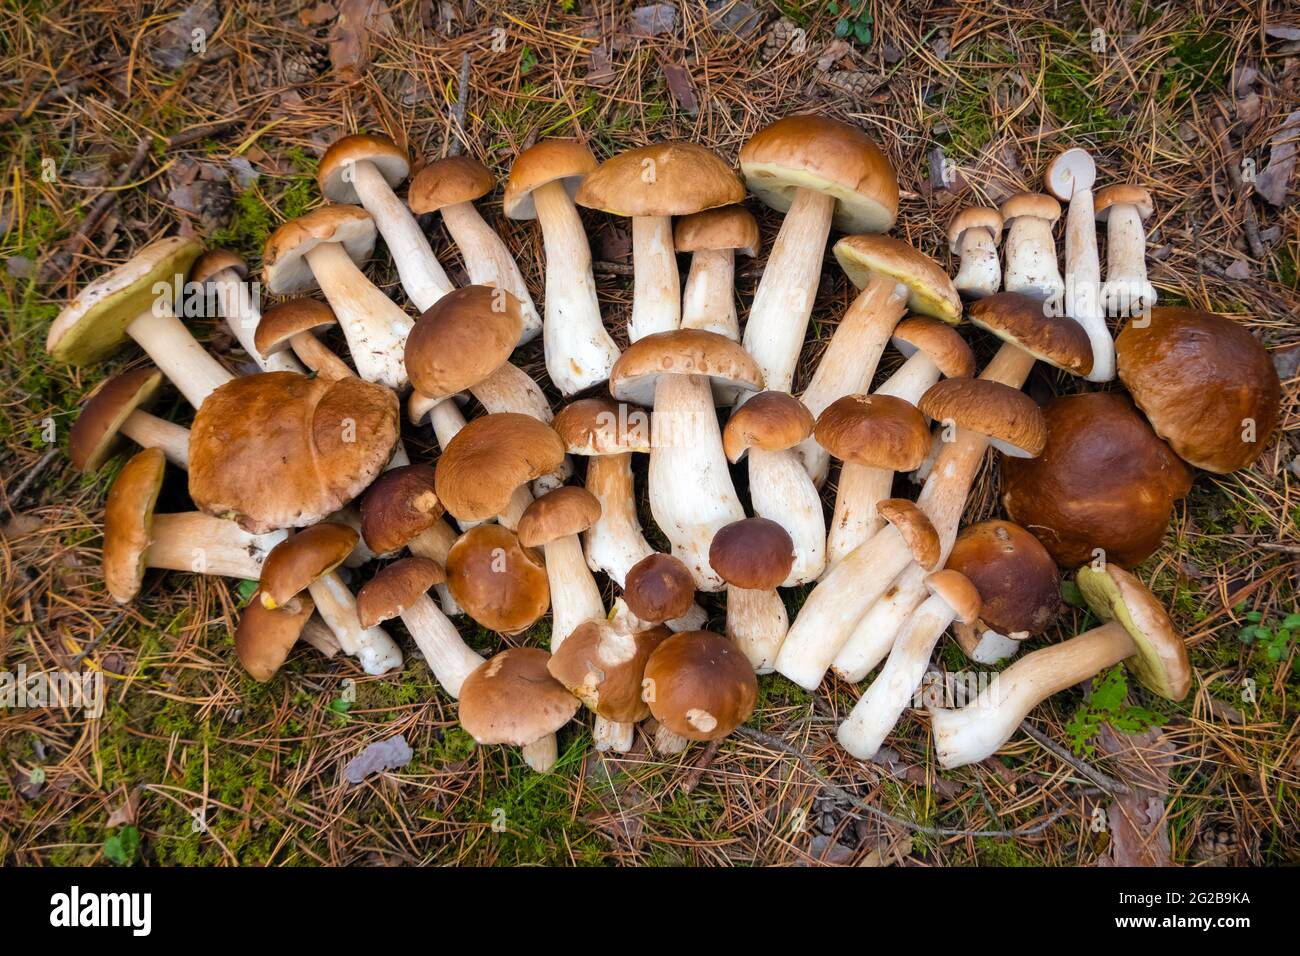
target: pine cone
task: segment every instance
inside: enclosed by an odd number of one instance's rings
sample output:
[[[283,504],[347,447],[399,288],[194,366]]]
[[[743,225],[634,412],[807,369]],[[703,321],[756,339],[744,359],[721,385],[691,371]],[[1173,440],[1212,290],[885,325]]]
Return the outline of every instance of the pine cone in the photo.
[[[787,17],[782,17],[770,27],[760,50],[760,56],[763,61],[769,61],[783,51],[792,41],[796,35],[797,25]]]
[[[305,50],[296,50],[284,57],[281,68],[282,82],[286,85],[300,85],[313,81],[325,72],[328,67],[328,58],[323,49],[319,47],[313,46]]]
[[[845,70],[830,71],[825,78],[826,84],[853,100],[865,100],[883,84],[884,76],[863,71]]]

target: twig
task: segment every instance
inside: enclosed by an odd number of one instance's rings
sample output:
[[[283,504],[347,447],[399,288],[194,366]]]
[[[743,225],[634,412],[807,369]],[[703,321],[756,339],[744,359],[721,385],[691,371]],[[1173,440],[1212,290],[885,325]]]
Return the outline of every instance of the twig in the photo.
[[[451,121],[452,125],[451,140],[447,152],[448,157],[461,154],[465,147],[464,143],[465,137],[464,125],[469,92],[470,62],[469,52],[464,52],[462,59],[456,105],[452,112]]]
[[[1290,545],[1268,542],[1251,545],[1262,550],[1294,555],[1300,555],[1300,546]]]
[[[1237,197],[1245,196],[1245,201],[1242,205],[1244,221],[1244,232],[1253,257],[1262,261],[1267,257],[1267,251],[1261,240],[1254,209],[1250,202],[1249,195],[1245,189],[1240,170],[1240,157],[1231,144],[1226,122],[1221,115],[1213,117],[1211,121],[1216,137],[1227,175],[1237,193]]]
[[[26,473],[13,491],[6,496],[7,500],[6,504],[12,514],[15,503],[19,502],[24,494],[36,479],[49,465],[54,459],[58,451],[57,447],[50,447]]]
[[[1026,721],[1022,721],[1020,729],[1045,749],[1072,767],[1096,786],[1112,795],[1133,793],[1132,788],[1103,773],[1072,754]]]

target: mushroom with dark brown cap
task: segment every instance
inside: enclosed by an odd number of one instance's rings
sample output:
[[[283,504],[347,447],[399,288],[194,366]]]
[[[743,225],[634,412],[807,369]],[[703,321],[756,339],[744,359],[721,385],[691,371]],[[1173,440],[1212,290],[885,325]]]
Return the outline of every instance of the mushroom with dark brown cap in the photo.
[[[204,290],[203,302],[205,314],[210,306],[214,315],[223,318],[226,325],[249,357],[263,371],[304,371],[302,365],[289,354],[266,354],[255,345],[255,333],[261,318],[260,306],[247,281],[248,269],[244,260],[231,250],[215,249],[203,253],[190,268],[189,282],[199,286]]]
[[[661,753],[675,753],[685,749],[690,740],[706,741],[719,740],[729,735],[753,713],[757,697],[757,682],[753,669],[743,653],[728,639],[712,632],[700,630],[677,633],[661,642],[646,661],[642,696],[659,725],[654,744]]]
[[[303,364],[322,377],[335,380],[355,375],[351,368],[317,338],[317,333],[337,325],[337,319],[332,309],[325,303],[311,298],[301,297],[284,301],[266,310],[260,320],[254,333],[254,347],[263,355],[272,357],[291,350]]]
[[[1051,195],[1024,192],[1015,194],[1002,203],[1000,211],[1007,229],[1004,251],[1005,264],[1003,285],[1006,291],[1020,293],[1042,302],[1051,303],[1059,311],[1064,285],[1058,265],[1053,226],[1061,216],[1060,204]]]
[[[818,287],[825,246],[832,224],[846,233],[884,233],[892,227],[898,212],[898,184],[895,170],[876,144],[858,128],[830,118],[811,115],[794,115],[779,120],[753,135],[739,153],[739,162],[748,186],[765,204],[786,214],[771,250],[751,306],[744,335],[745,348],[755,357],[768,389],[789,392]]]
[[[654,144],[629,150],[607,160],[585,177],[574,198],[578,205],[632,218],[633,303],[628,325],[629,340],[634,343],[648,335],[676,330],[681,322],[681,293],[673,237],[672,218],[744,201],[745,189],[736,173],[712,151],[691,142]]]
[[[494,413],[472,420],[446,446],[436,465],[436,490],[438,498],[454,517],[469,520],[484,520],[496,516],[513,529],[531,499],[527,490],[528,482],[554,471],[564,457],[564,445],[552,428],[530,416],[514,413]]]
[[[1087,377],[1089,381],[1103,382],[1112,380],[1115,374],[1114,345],[1101,302],[1100,266],[1097,244],[1093,192],[1096,170],[1094,160],[1085,150],[1075,147],[1064,151],[1052,160],[1045,173],[1045,185],[1056,198],[1068,204],[1065,233],[1065,278],[1063,307],[1066,314],[1082,325],[1092,344],[1092,367]]]
[[[695,591],[694,580],[689,570],[679,559],[667,554],[651,553],[636,563],[627,573],[623,597],[627,609],[637,619],[652,625],[669,622],[686,616],[691,610]]]
[[[1113,184],[1098,191],[1095,196],[1095,214],[1097,221],[1107,225],[1107,261],[1106,280],[1101,289],[1102,304],[1109,315],[1133,318],[1148,311],[1157,301],[1157,291],[1148,280],[1146,264],[1146,235],[1144,223],[1155,211],[1150,192],[1143,187],[1125,184]]]
[[[719,527],[745,517],[730,476],[713,402],[733,401],[740,389],[762,390],[762,376],[756,364],[740,345],[712,332],[684,329],[652,335],[637,341],[621,356],[611,373],[610,388],[614,398],[654,406],[652,443],[649,466],[649,503],[657,525],[672,544],[674,554],[690,568],[700,590],[720,591],[723,582],[707,564],[708,545]]]
[[[591,527],[601,514],[601,503],[589,492],[577,486],[565,486],[547,493],[530,504],[519,521],[517,531],[520,544],[528,548],[542,548],[550,592],[552,619],[550,646],[552,653],[558,650],[575,628],[584,621],[605,617],[600,590],[586,564],[579,535]]]
[[[813,416],[802,402],[785,392],[764,391],[756,394],[731,414],[723,431],[724,453],[733,464],[747,454],[751,505],[755,514],[776,521],[791,535],[794,547],[794,562],[782,586],[796,586],[819,578],[826,564],[826,525],[820,495],[793,449],[813,432]]]
[[[451,697],[457,698],[465,679],[485,660],[463,641],[454,625],[427,595],[430,588],[445,581],[443,569],[435,561],[422,557],[406,557],[387,565],[361,588],[357,596],[358,617],[363,627],[368,627],[399,616],[439,683]]]
[[[926,576],[925,583],[930,595],[910,616],[897,637],[884,666],[838,728],[837,739],[843,748],[858,759],[870,759],[878,752],[920,686],[935,645],[953,621],[972,623],[979,613],[980,595],[968,578],[954,570],[946,569]]]
[[[693,254],[683,295],[681,327],[701,329],[723,335],[734,341],[740,341],[740,329],[735,306],[734,263],[736,251],[752,258],[757,254],[760,242],[758,226],[752,214],[742,206],[728,206],[703,211],[680,219],[675,224],[674,239],[676,250]]]
[[[549,588],[546,568],[540,555],[521,545],[515,533],[494,522],[473,527],[460,536],[450,550],[446,565],[447,582],[454,598],[471,618],[488,629],[510,636],[527,630],[545,614],[549,606]]]
[[[122,373],[108,380],[88,399],[69,432],[68,451],[74,467],[83,472],[96,471],[112,456],[120,445],[119,436],[126,436],[142,448],[160,448],[168,460],[181,467],[188,467],[189,430],[146,411],[155,402],[163,377],[158,369],[147,367]]]
[[[1087,393],[1057,397],[1042,408],[1047,428],[1045,450],[1034,459],[1005,458],[1002,464],[1003,502],[1009,517],[1032,531],[1059,565],[1071,567],[1101,559],[1130,569],[1155,553],[1164,537],[1175,502],[1187,494],[1193,478],[1189,469],[1154,432],[1125,396],[1115,393]]]
[[[548,672],[549,654],[539,649],[524,647],[504,650],[482,664],[469,675],[462,685],[459,712],[461,726],[481,745],[499,744],[520,747],[524,762],[537,773],[548,772],[559,757],[555,733],[575,715],[581,702]]]
[[[352,205],[326,205],[281,225],[268,237],[263,252],[263,274],[267,290],[275,294],[294,294],[319,288],[335,313],[347,341],[351,356],[360,378],[396,389],[403,389],[408,381],[403,362],[403,347],[413,323],[409,316],[369,280],[358,265],[372,254],[376,236],[376,224],[365,210]]]
[[[258,682],[265,682],[271,679],[284,663],[315,610],[314,602],[307,593],[298,594],[285,605],[274,610],[266,608],[260,600],[260,593],[256,593],[241,613],[234,637],[236,655],[250,676]]]
[[[1249,466],[1262,454],[1278,421],[1282,387],[1269,354],[1244,327],[1221,315],[1184,307],[1154,307],[1148,317],[1129,321],[1117,339],[1119,376],[1155,430],[1189,464],[1221,475]]]
[[[174,312],[173,292],[203,249],[193,238],[173,237],[152,242],[126,262],[90,282],[56,317],[47,336],[46,349],[56,361],[82,367],[106,359],[129,338],[135,341],[196,409],[212,391],[234,377],[197,342]]]
[[[1088,566],[1077,571],[1076,582],[1089,608],[1105,623],[1073,638],[1029,653],[996,675],[976,699],[960,709],[929,708],[938,761],[946,769],[981,761],[996,752],[1014,733],[1034,707],[1048,697],[1123,662],[1131,674],[1156,695],[1172,700],[1182,700],[1190,690],[1191,669],[1184,643],[1159,601],[1135,576],[1110,563],[1102,570]]]
[[[947,234],[951,253],[960,258],[961,264],[953,283],[958,292],[967,298],[979,298],[998,292],[1002,281],[1001,265],[997,247],[1003,228],[1002,214],[996,209],[987,207],[967,207],[960,210],[949,223]]]
[[[150,544],[153,513],[162,484],[166,461],[161,449],[147,448],[135,454],[124,466],[111,486],[106,500],[102,555],[102,565],[106,589],[118,603],[128,603],[138,595],[146,566],[145,556]]]
[[[322,194],[332,202],[350,204],[359,203],[371,216],[393,258],[404,290],[417,309],[423,311],[454,288],[411,212],[393,191],[409,174],[407,153],[386,136],[353,134],[336,141],[325,153],[320,162],[317,178]]]
[[[726,635],[741,649],[758,674],[770,673],[789,624],[786,608],[777,588],[788,576],[794,560],[793,541],[787,531],[776,522],[762,517],[753,517],[734,522],[719,529],[710,546],[710,564],[727,583],[726,616]]]

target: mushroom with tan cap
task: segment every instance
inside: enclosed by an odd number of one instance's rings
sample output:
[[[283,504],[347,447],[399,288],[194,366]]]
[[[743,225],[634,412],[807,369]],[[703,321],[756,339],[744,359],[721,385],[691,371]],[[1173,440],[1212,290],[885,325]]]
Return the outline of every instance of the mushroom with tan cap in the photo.
[[[745,517],[729,474],[714,403],[733,401],[741,389],[761,390],[763,383],[758,366],[739,344],[711,332],[685,329],[648,336],[634,343],[620,358],[611,373],[610,388],[614,398],[654,406],[652,443],[649,466],[649,503],[657,525],[672,544],[674,554],[688,566],[700,590],[719,591],[723,583],[707,562],[707,550],[717,528]]]
[[[577,140],[544,139],[526,150],[515,159],[504,190],[503,211],[507,217],[522,220],[536,219],[541,227],[545,260],[545,300],[543,329],[545,359],[550,379],[565,396],[576,393],[605,381],[620,351],[603,324],[594,280],[589,242],[573,199],[584,177],[596,169],[597,163],[589,149]]]
[[[166,460],[161,450],[147,447],[133,456],[123,467],[110,487],[105,506],[105,523],[103,535],[102,564],[106,588],[117,603],[128,603],[138,595],[146,566],[145,556],[150,544],[153,513],[162,484]]]
[[[333,203],[360,204],[369,213],[393,258],[406,294],[418,310],[425,310],[454,287],[434,254],[426,237],[411,212],[393,191],[409,174],[407,154],[386,136],[354,134],[336,141],[321,158],[317,178],[322,194]]]
[[[1112,380],[1115,374],[1114,345],[1101,302],[1101,283],[1092,187],[1097,173],[1093,159],[1085,150],[1076,147],[1063,151],[1049,165],[1045,174],[1045,185],[1056,198],[1068,204],[1065,235],[1065,280],[1063,305],[1065,313],[1081,324],[1088,335],[1093,349],[1092,369],[1087,377],[1089,381],[1103,382]]]
[[[376,235],[376,224],[365,210],[351,205],[326,205],[281,225],[268,237],[263,252],[263,273],[267,290],[276,295],[306,292],[319,288],[335,314],[345,336],[354,365],[362,379],[400,390],[407,385],[407,374],[403,364],[403,347],[413,323],[409,316],[370,281],[358,266],[373,252]]]
[[[338,324],[335,314],[327,304],[315,299],[303,297],[287,300],[266,310],[260,320],[254,333],[254,346],[258,352],[271,358],[291,350],[303,364],[322,377],[335,380],[355,375],[351,368],[333,352],[321,343],[317,335]]]
[[[601,503],[589,492],[576,486],[565,486],[546,493],[528,506],[518,524],[519,543],[526,548],[542,548],[550,591],[552,622],[550,646],[552,653],[558,650],[567,638],[581,622],[604,617],[604,608],[600,590],[586,564],[579,535],[591,527],[601,514]]]
[[[572,719],[581,704],[548,670],[549,655],[540,649],[524,647],[504,650],[482,664],[467,677],[461,688],[459,715],[461,726],[481,745],[499,744],[519,747],[525,763],[537,773],[549,772],[558,758],[557,731]]]
[[[436,465],[436,492],[447,511],[457,518],[469,520],[484,520],[497,516],[510,528],[514,528],[531,499],[526,489],[529,482],[556,469],[564,455],[564,445],[552,428],[530,416],[514,413],[497,413],[480,417],[468,423],[445,448]]]
[[[188,467],[189,430],[147,412],[155,402],[163,377],[158,369],[147,367],[122,373],[106,381],[86,402],[69,432],[68,451],[74,467],[83,472],[97,471],[118,449],[122,435],[142,447],[161,449],[169,461],[181,467]]]
[[[987,207],[968,207],[960,210],[949,223],[947,234],[951,253],[961,259],[961,265],[952,282],[960,294],[968,298],[980,298],[999,291],[1002,281],[1001,263],[998,252],[998,244],[1003,228],[1002,214],[996,209]]]
[[[1117,339],[1119,377],[1155,430],[1190,465],[1222,475],[1251,465],[1262,453],[1279,419],[1281,389],[1278,373],[1268,353],[1244,327],[1223,316],[1191,308],[1155,306],[1145,320],[1130,320]]]
[[[772,673],[774,660],[788,629],[788,617],[784,603],[777,589],[789,574],[794,560],[793,541],[787,531],[776,522],[762,517],[753,517],[734,522],[719,529],[710,546],[710,564],[727,583],[726,634],[744,653],[757,673]]]
[[[775,521],[789,533],[794,545],[794,562],[782,586],[791,587],[814,580],[822,574],[826,561],[826,525],[820,495],[793,449],[813,432],[813,416],[802,402],[785,392],[764,391],[756,394],[731,414],[723,431],[724,453],[733,464],[747,454],[751,505],[755,514]]]
[[[234,636],[235,649],[238,658],[250,676],[258,682],[267,682],[278,672],[302,634],[315,609],[314,603],[306,592],[298,594],[285,605],[274,610],[266,608],[261,601],[260,592],[255,594],[241,614]]]
[[[921,683],[935,645],[953,621],[972,623],[980,610],[980,595],[969,580],[957,571],[946,569],[926,576],[925,583],[930,595],[912,614],[900,632],[882,669],[838,728],[837,739],[843,748],[858,759],[869,759],[879,751],[887,735],[893,730],[907,705]]]
[[[1101,289],[1101,303],[1110,316],[1135,317],[1146,312],[1156,303],[1158,296],[1154,286],[1148,281],[1146,263],[1146,233],[1144,223],[1155,211],[1150,192],[1143,187],[1125,184],[1113,184],[1098,191],[1095,196],[1095,214],[1097,221],[1107,225],[1107,261],[1106,280]]]
[[[93,280],[60,312],[50,327],[45,348],[55,360],[78,367],[100,362],[118,349],[128,338],[133,339],[195,408],[215,389],[233,378],[193,337],[174,312],[173,291],[202,249],[193,238],[169,237],[149,244],[127,261]]]
[[[439,683],[451,697],[457,698],[467,676],[485,660],[464,642],[454,625],[427,595],[430,588],[445,581],[443,569],[434,561],[423,557],[407,557],[386,566],[360,589],[357,598],[358,615],[363,627],[373,626],[395,617],[400,617]]]
[[[1131,573],[1109,563],[1104,571],[1088,566],[1077,571],[1076,581],[1088,606],[1104,623],[1073,638],[1029,653],[996,675],[976,699],[960,709],[929,708],[937,756],[941,767],[953,768],[983,760],[996,752],[1015,732],[1027,715],[1042,701],[1121,662],[1147,689],[1169,700],[1182,700],[1190,690],[1191,670],[1184,642],[1155,596]]]
[[[249,357],[263,371],[305,371],[292,355],[265,353],[256,346],[255,334],[261,319],[260,306],[247,282],[248,268],[244,260],[233,252],[222,248],[204,252],[191,267],[189,281],[204,288],[212,297],[205,295],[204,302],[214,306],[216,315],[221,317]]]
[[[1064,284],[1058,265],[1053,226],[1061,216],[1060,204],[1051,195],[1022,192],[1009,197],[1002,205],[1000,211],[1007,229],[1004,250],[1005,267],[1003,284],[1005,291],[1019,293],[1040,301],[1051,303],[1059,310]]]
[[[929,388],[941,378],[967,378],[975,373],[974,353],[953,326],[927,317],[912,317],[903,321],[895,328],[891,341],[895,348],[906,357],[906,361],[880,385],[875,394],[897,397],[915,405]]]
[[[744,201],[745,189],[736,173],[712,151],[691,142],[654,144],[629,150],[607,160],[585,177],[574,198],[578,205],[632,218],[633,302],[627,335],[633,344],[648,335],[676,330],[681,323],[681,294],[671,218]]]
[[[753,259],[761,243],[758,225],[752,214],[742,206],[728,206],[708,210],[678,219],[673,237],[677,251],[693,254],[683,296],[681,327],[701,329],[721,334],[734,341],[740,341],[740,329],[735,306],[734,263],[736,251]]]
[[[727,737],[753,713],[757,697],[757,681],[752,667],[742,652],[730,641],[716,633],[700,630],[677,633],[662,641],[647,660],[644,673],[642,696],[659,725],[655,738],[655,748],[664,754],[683,751],[690,741],[712,741]]]
[[[449,553],[446,565],[447,582],[454,598],[471,618],[488,629],[507,635],[516,634],[526,630],[542,618],[549,606],[549,590],[547,570],[541,557],[534,550],[521,545],[515,533],[499,524],[489,523],[473,527],[458,538]]]
[[[785,117],[754,134],[740,151],[739,162],[748,187],[768,206],[786,214],[770,253],[750,309],[743,340],[747,350],[755,357],[769,390],[790,391],[819,282],[825,246],[832,225],[849,234],[886,232],[893,226],[898,210],[898,184],[895,170],[876,144],[861,129],[833,119],[810,114]]]

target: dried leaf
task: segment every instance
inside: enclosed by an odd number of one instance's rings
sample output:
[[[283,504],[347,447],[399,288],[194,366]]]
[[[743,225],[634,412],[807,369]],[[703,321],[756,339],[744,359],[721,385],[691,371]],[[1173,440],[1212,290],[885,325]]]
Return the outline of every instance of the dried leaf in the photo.
[[[1296,164],[1297,144],[1300,139],[1300,110],[1291,112],[1271,140],[1270,158],[1266,168],[1257,175],[1255,189],[1268,203],[1279,207],[1285,204],[1291,178]]]
[[[1264,31],[1268,37],[1293,41],[1300,40],[1300,28],[1289,26],[1267,26]]]
[[[342,0],[330,42],[330,56],[334,67],[342,79],[350,83],[360,80],[369,65],[372,34],[385,35],[393,32],[395,27],[387,6],[382,0]]]
[[[189,57],[197,52],[194,48],[197,43],[205,48],[207,40],[220,24],[220,15],[214,0],[197,0],[182,11],[180,15],[168,23],[160,32],[156,40],[149,48],[151,58],[161,66],[172,71],[179,69]]]
[[[1098,866],[1172,866],[1172,856],[1164,798],[1169,794],[1171,770],[1177,759],[1175,747],[1157,726],[1132,736],[1116,732],[1109,724],[1103,724],[1095,739],[1098,753],[1109,756],[1117,770],[1116,777],[1131,787],[1133,792],[1117,796],[1106,811],[1111,840],[1106,854],[1098,860]]]
[[[134,825],[137,821],[137,815],[140,798],[139,791],[131,791],[126,793],[123,802],[110,815],[106,824],[107,829],[125,825]]]
[[[630,31],[633,36],[648,37],[670,34],[676,31],[678,20],[678,10],[672,3],[657,3],[636,7],[631,14]]]
[[[741,37],[748,37],[761,27],[763,16],[755,7],[743,0],[707,0],[708,20],[713,29],[731,33]]]
[[[695,93],[692,79],[690,73],[682,66],[672,63],[666,63],[661,67],[670,92],[680,108],[693,116],[698,113],[699,103]]]
[[[413,758],[413,752],[403,735],[399,734],[386,740],[371,743],[344,768],[344,778],[351,784],[360,784],[370,775],[405,766]]]
[[[299,12],[300,23],[305,26],[320,25],[328,22],[338,16],[338,10],[333,4],[323,2],[311,7],[303,7]]]
[[[859,865],[863,867],[885,867],[900,864],[912,851],[913,846],[911,837],[904,835],[899,839],[891,841],[882,839],[878,841],[877,846],[868,852]]]

